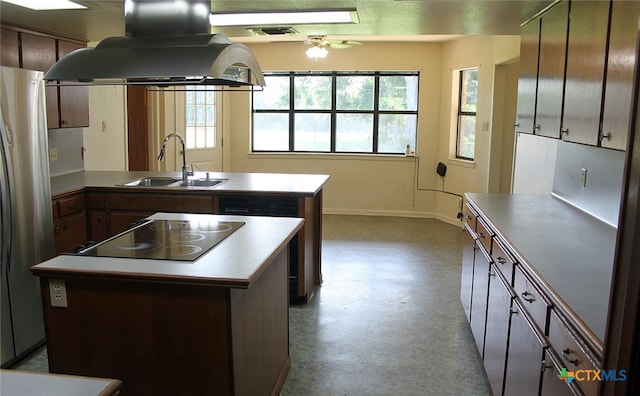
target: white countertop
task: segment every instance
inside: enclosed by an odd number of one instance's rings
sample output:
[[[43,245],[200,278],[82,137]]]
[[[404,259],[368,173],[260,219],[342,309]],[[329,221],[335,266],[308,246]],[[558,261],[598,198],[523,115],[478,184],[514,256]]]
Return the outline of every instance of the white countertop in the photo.
[[[501,238],[509,243],[516,251],[518,261],[526,265],[531,273],[552,292],[553,302],[574,313],[602,341],[604,337],[607,319],[611,281],[617,232],[616,228],[551,196],[533,195],[486,194],[466,193],[467,197],[480,209],[483,218],[488,220],[492,229],[498,232]]]
[[[38,276],[55,277],[56,275],[137,279],[144,279],[152,281],[189,283],[244,288],[248,287],[270,263],[273,258],[281,251],[301,228],[305,221],[300,218],[240,216],[166,213],[158,213],[148,218],[153,219],[205,221],[237,221],[245,224],[209,251],[194,261],[183,261],[98,257],[75,255],[62,255],[32,267],[34,274]]]
[[[74,396],[98,396],[117,395],[122,383],[118,380],[88,377],[67,375],[54,374],[9,370],[0,370],[0,395],[5,396],[57,395]]]
[[[51,180],[51,190],[53,195],[89,188],[101,188],[120,189],[128,191],[145,191],[154,190],[180,193],[189,192],[210,192],[218,194],[230,193],[287,194],[310,196],[317,194],[328,180],[330,176],[319,174],[250,173],[222,172],[209,172],[209,179],[225,179],[224,182],[212,187],[169,188],[155,187],[123,187],[122,184],[144,177],[152,176],[173,177],[180,178],[181,174],[173,172],[121,171],[81,171],[63,175],[53,176]],[[206,178],[206,172],[196,172],[194,178]]]

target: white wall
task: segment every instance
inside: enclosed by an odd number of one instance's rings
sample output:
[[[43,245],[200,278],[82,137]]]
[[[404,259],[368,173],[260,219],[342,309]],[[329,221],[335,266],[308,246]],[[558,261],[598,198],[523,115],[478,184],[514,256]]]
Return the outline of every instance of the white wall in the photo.
[[[488,182],[488,158],[490,142],[490,130],[477,136],[476,165],[449,160],[449,122],[451,111],[451,81],[453,69],[480,66],[480,78],[478,120],[491,121],[493,84],[493,69],[495,64],[518,56],[519,36],[505,38],[485,37],[464,38],[444,43],[368,43],[343,50],[332,50],[326,59],[315,61],[306,58],[304,45],[297,43],[250,44],[251,48],[264,71],[317,70],[419,70],[421,74],[420,85],[417,158],[369,156],[365,155],[250,154],[250,100],[248,94],[234,92],[224,97],[225,115],[224,124],[225,158],[224,171],[244,172],[281,172],[330,174],[331,178],[326,187],[324,205],[326,213],[348,213],[434,217],[453,223],[459,223],[456,218],[461,202],[457,196],[432,191],[443,189],[443,180],[435,172],[438,161],[447,161],[450,166],[444,181],[445,190],[459,194],[468,191],[486,191]]]
[[[369,42],[348,49],[332,50],[326,59],[314,61],[306,58],[303,43],[270,43],[249,45],[264,71],[317,70],[420,70],[420,82],[417,157],[326,154],[250,154],[250,94],[245,92],[224,93],[223,98],[223,170],[229,172],[278,172],[327,174],[331,177],[324,191],[325,213],[369,214],[423,217],[433,217],[455,224],[460,224],[456,217],[460,209],[461,199],[455,195],[440,193],[443,189],[454,194],[461,194],[468,191],[484,192],[488,190],[494,114],[493,99],[498,93],[494,92],[495,66],[519,57],[519,36],[479,36],[462,38],[443,43],[417,42]],[[90,91],[91,127],[85,130],[85,145],[87,149],[86,169],[126,169],[126,119],[124,92],[111,87],[102,93],[95,87]],[[479,66],[478,125],[489,121],[488,131],[477,130],[476,162],[471,163],[452,160],[450,125],[453,98],[451,90],[452,70]],[[434,172],[439,160],[448,164],[448,174],[443,179]],[[107,120],[107,131],[102,133],[102,120]],[[493,142],[502,141],[502,135],[497,133]]]

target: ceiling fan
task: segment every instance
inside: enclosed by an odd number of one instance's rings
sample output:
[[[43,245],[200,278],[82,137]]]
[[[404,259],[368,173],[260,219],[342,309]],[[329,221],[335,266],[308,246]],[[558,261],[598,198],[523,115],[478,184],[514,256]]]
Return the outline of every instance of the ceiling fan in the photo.
[[[305,42],[305,44],[310,46],[305,52],[308,57],[316,59],[321,58],[325,58],[328,53],[327,47],[334,49],[343,49],[348,48],[355,45],[362,45],[362,43],[358,41],[348,40],[328,40],[326,36],[322,35],[315,36],[308,36],[308,38]]]

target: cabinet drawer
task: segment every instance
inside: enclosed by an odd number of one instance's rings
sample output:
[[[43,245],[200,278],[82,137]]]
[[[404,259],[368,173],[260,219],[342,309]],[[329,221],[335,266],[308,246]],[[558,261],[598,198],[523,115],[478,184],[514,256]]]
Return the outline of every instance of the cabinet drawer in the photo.
[[[467,223],[471,229],[471,230],[476,231],[477,214],[475,212],[470,206],[467,202],[463,209],[463,214],[465,223]]]
[[[527,276],[522,271],[519,266],[515,266],[514,275],[514,290],[523,307],[525,308],[534,322],[542,332],[546,334],[547,317],[550,306],[544,298],[539,290]]]
[[[477,218],[477,235],[478,239],[486,249],[487,253],[491,254],[491,248],[493,232],[489,230],[491,229],[483,222],[482,218]]]
[[[82,194],[60,199],[56,200],[57,204],[58,213],[60,217],[63,217],[72,214],[84,211],[85,209],[85,203],[84,196],[85,195]]]
[[[515,263],[516,262],[503,246],[498,239],[494,238],[492,248],[492,253],[491,255],[496,267],[502,274],[507,281],[510,286],[513,284],[513,274]]]
[[[579,386],[586,396],[597,395],[599,382],[592,380],[588,376],[594,372],[588,370],[596,370],[598,366],[593,359],[589,358],[590,354],[583,342],[578,341],[578,337],[553,309],[551,311],[549,325],[549,333],[548,337],[551,345],[558,355],[567,371],[574,372]],[[579,373],[578,370],[586,370]]]

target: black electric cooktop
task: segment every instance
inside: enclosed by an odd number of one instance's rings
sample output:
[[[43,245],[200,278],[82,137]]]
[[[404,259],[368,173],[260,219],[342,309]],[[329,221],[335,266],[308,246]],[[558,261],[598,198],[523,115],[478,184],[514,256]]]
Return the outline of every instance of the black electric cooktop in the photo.
[[[237,222],[202,220],[149,220],[126,232],[116,236],[79,253],[81,255],[101,257],[134,258],[187,261],[193,261],[214,247],[242,226],[245,222]]]

